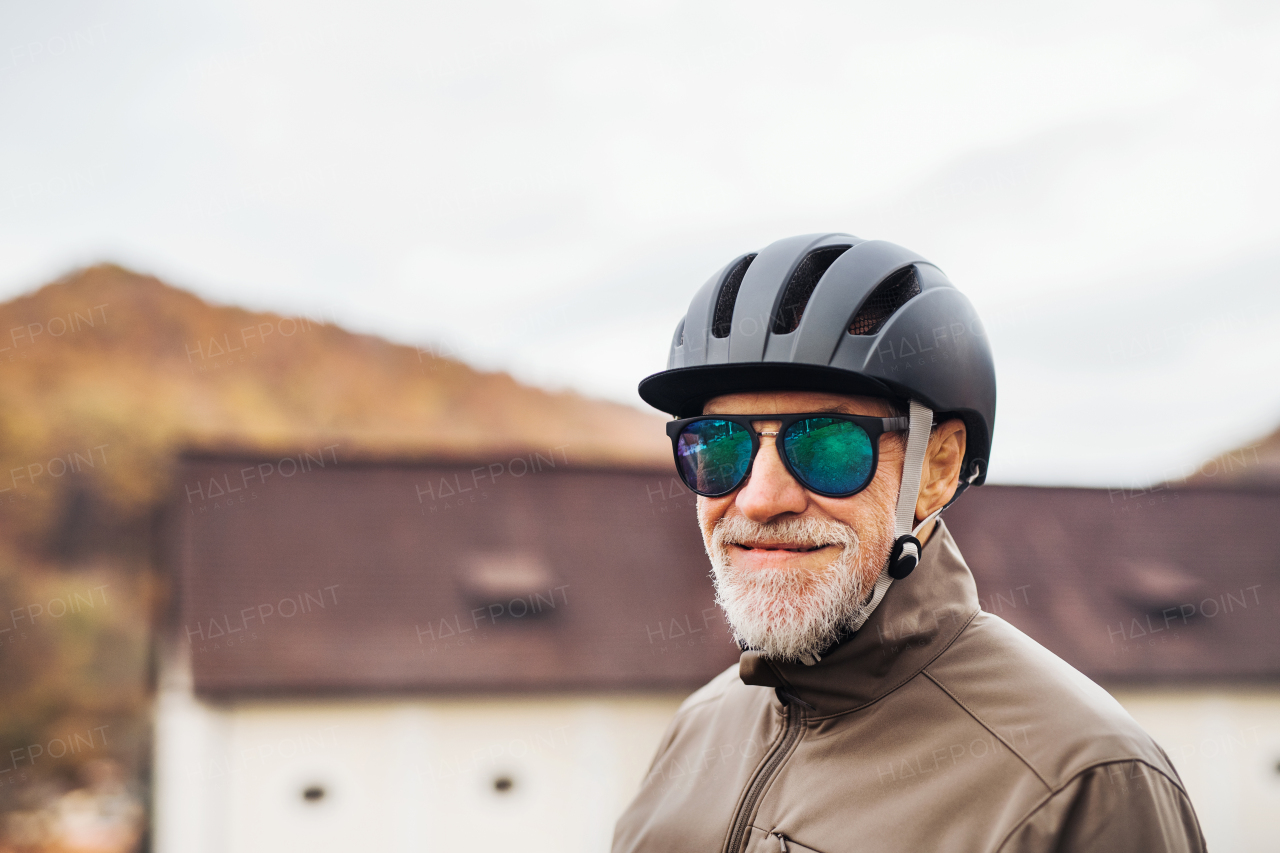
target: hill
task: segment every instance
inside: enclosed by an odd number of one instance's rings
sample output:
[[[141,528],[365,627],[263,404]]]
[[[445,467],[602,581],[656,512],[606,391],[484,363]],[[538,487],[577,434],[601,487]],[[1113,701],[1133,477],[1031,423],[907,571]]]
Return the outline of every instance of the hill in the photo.
[[[27,757],[0,789],[0,849],[10,849],[6,827],[45,826],[57,812],[60,795],[108,775],[124,779],[136,805],[145,803],[151,692],[151,624],[168,599],[167,578],[152,570],[153,512],[169,494],[173,459],[182,450],[227,448],[345,460],[373,456],[455,456],[496,463],[528,452],[579,464],[670,465],[661,418],[621,405],[522,386],[506,374],[481,372],[431,350],[398,345],[315,320],[213,305],[149,276],[104,264],[85,269],[0,306],[0,600],[0,755]],[[72,753],[56,748],[74,735],[94,747]]]
[[[337,445],[336,457],[444,454],[484,459],[522,452],[551,451],[573,463],[668,464],[669,454],[659,418],[625,406],[523,386],[504,373],[483,373],[433,351],[400,345],[314,320],[212,305],[190,293],[113,265],[84,269],[0,307],[0,473],[0,536],[28,551],[70,560],[136,534],[167,483],[168,463],[178,449],[230,446],[280,453]]]
[[[1218,487],[1270,489],[1280,487],[1280,428],[1267,436],[1203,462],[1192,474],[1179,484],[1194,487]]]

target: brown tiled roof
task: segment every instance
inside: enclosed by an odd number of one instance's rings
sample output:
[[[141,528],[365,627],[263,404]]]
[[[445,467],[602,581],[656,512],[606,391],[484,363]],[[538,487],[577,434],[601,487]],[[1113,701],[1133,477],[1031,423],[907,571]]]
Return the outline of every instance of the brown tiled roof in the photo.
[[[190,647],[197,691],[207,695],[292,692],[688,688],[702,683],[736,659],[737,652],[714,604],[691,496],[669,471],[569,468],[563,458],[536,455],[491,460],[356,464],[312,453],[281,459],[219,456],[187,457],[181,463],[170,537],[181,592],[174,631]],[[983,608],[1008,620],[1091,676],[1106,681],[1280,678],[1280,491],[1188,489],[1146,492],[993,486],[973,490],[947,512],[947,520],[978,582]]]
[[[286,692],[693,688],[735,661],[739,654],[716,608],[690,494],[675,483],[671,470],[598,470],[570,467],[556,454],[477,460],[471,463],[353,464],[313,453],[278,459],[190,457],[181,460],[168,540],[181,588],[174,627],[179,642],[189,642],[197,692],[207,695]]]
[[[972,490],[946,512],[947,523],[976,578],[985,609],[1009,621],[1092,677],[1105,681],[1274,679],[1280,677],[1280,491],[1208,489],[1125,490],[987,486]]]

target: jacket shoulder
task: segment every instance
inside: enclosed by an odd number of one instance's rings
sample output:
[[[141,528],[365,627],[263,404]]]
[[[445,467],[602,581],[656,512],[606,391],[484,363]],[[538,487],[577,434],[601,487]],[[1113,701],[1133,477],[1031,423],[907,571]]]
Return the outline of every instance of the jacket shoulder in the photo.
[[[924,673],[950,695],[963,709],[1008,745],[1050,789],[1057,790],[1089,767],[1112,762],[1138,761],[1169,777],[1180,789],[1181,783],[1163,751],[1111,695],[1066,662],[999,617],[982,612],[964,630],[951,645]]]
[[[655,766],[680,736],[682,732],[699,731],[705,736],[712,736],[742,723],[742,718],[754,718],[768,701],[762,695],[772,695],[771,691],[745,685],[739,677],[739,664],[736,662],[684,700],[675,713],[661,741],[655,760]],[[738,700],[723,701],[731,694],[737,694]]]
[[[1097,850],[1118,851],[1157,850],[1173,853],[1204,853],[1206,846],[1198,821],[1186,793],[1166,776],[1141,761],[1134,760],[1097,765],[1081,772],[1031,810],[1008,834],[999,848],[1000,853],[1051,850],[1061,853],[1084,853]]]
[[[733,687],[741,684],[739,673],[739,664],[736,662],[715,677],[684,700],[677,711],[677,716],[682,716],[689,708],[722,699]]]

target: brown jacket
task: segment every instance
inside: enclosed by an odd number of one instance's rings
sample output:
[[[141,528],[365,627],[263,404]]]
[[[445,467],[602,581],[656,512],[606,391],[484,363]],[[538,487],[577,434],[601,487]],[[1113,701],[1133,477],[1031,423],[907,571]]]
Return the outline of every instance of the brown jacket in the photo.
[[[636,799],[616,825],[613,851],[820,851],[826,853],[889,851],[1101,851],[1201,851],[1206,848],[1192,806],[1167,756],[1107,692],[1003,620],[980,610],[974,581],[947,529],[939,523],[914,574],[894,584],[864,628],[813,666],[765,661],[753,652],[687,699],[672,722]]]

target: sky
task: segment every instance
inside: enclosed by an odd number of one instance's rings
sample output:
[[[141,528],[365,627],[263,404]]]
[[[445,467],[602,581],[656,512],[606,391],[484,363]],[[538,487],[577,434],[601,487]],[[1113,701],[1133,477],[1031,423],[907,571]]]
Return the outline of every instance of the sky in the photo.
[[[1280,425],[1280,211],[1280,5],[1264,2],[1068,3],[646,2],[443,3],[372,0],[342,4],[269,0],[0,3],[0,298],[11,298],[84,264],[115,261],[221,302],[331,320],[552,388],[568,388],[640,406],[636,381],[664,366],[672,331],[697,287],[733,257],[795,233],[840,231],[901,244],[931,260],[974,302],[992,337],[1000,392],[991,481],[1127,487],[1184,476],[1212,454],[1257,440]]]

